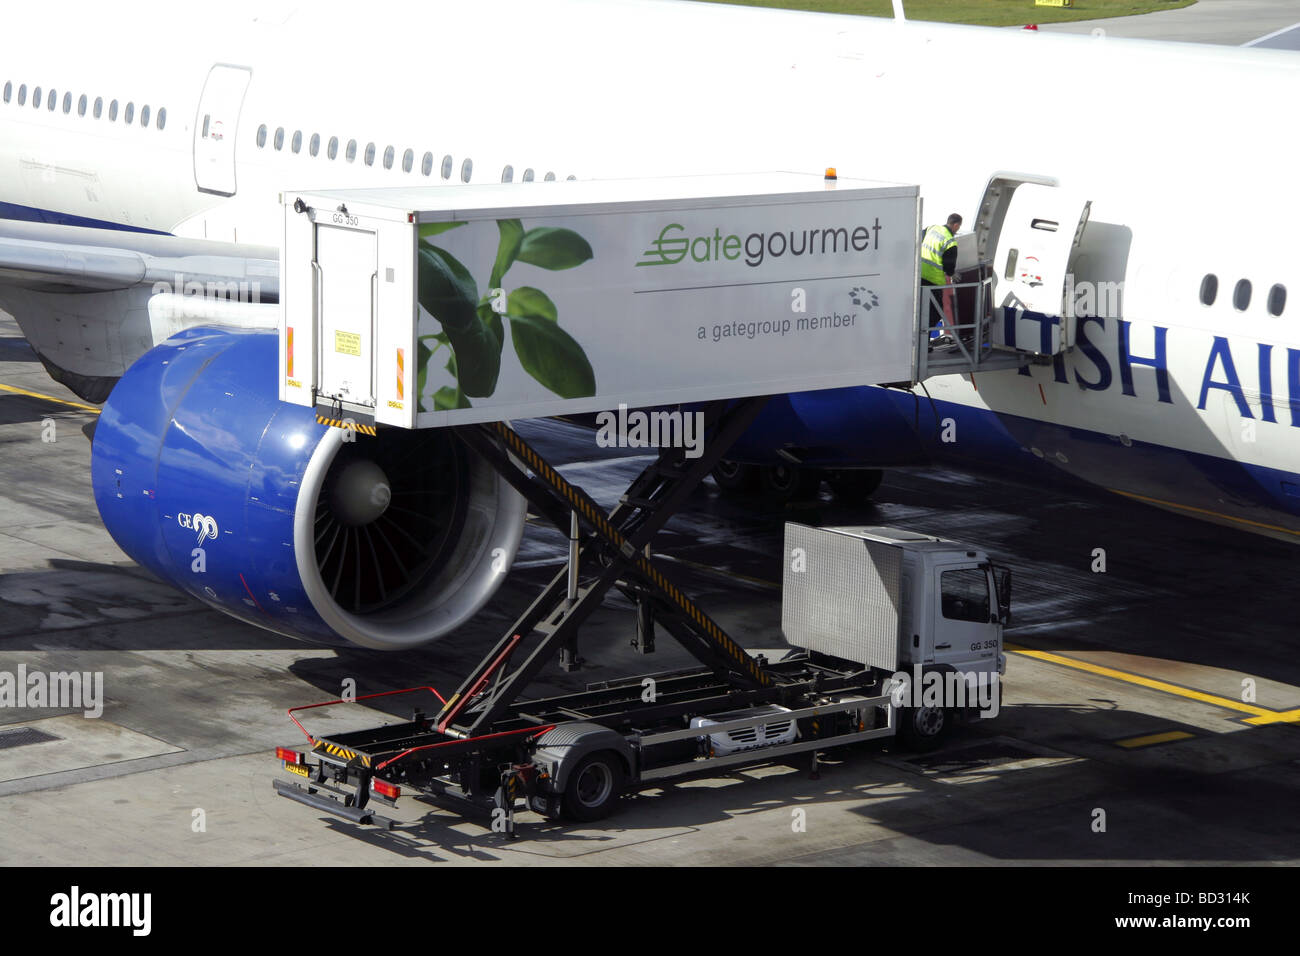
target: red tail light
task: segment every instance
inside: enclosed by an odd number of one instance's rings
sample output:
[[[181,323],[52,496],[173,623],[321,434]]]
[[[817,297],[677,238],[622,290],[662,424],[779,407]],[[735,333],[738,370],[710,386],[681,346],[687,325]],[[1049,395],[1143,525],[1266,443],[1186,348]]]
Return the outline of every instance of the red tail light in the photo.
[[[291,749],[276,747],[276,757],[291,764],[301,764],[305,762],[305,754]]]
[[[396,800],[400,795],[400,787],[396,785],[374,778],[372,781],[372,789],[377,793],[390,799]]]

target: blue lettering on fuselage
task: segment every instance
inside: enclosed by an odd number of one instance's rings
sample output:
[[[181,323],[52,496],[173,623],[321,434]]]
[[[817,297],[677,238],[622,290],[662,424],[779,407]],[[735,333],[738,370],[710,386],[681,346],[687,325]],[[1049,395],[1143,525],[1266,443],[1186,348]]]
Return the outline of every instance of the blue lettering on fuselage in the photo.
[[[1197,407],[1200,411],[1205,409],[1209,390],[1213,388],[1227,391],[1235,401],[1239,412],[1243,418],[1254,418],[1244,396],[1227,338],[1222,336],[1215,336],[1203,377]],[[1224,381],[1216,381],[1214,375],[1216,363],[1223,366]]]

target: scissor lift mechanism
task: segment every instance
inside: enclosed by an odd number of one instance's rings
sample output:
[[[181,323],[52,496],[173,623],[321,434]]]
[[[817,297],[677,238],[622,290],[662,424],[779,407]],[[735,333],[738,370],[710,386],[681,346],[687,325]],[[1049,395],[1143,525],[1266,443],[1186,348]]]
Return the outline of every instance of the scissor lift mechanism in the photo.
[[[568,482],[507,424],[496,422],[458,427],[458,437],[492,464],[534,507],[570,537],[570,559],[448,699],[427,686],[372,696],[428,692],[441,706],[432,716],[417,709],[410,721],[322,738],[314,737],[293,717],[312,744],[311,755],[281,748],[277,753],[304,782],[274,781],[281,795],[356,822],[392,827],[394,821],[376,814],[372,801],[392,806],[402,786],[433,797],[454,798],[486,810],[505,810],[512,834],[516,798],[552,817],[562,811],[561,799],[529,756],[560,726],[625,742],[631,780],[647,780],[811,749],[815,766],[817,748],[893,734],[891,711],[876,674],[858,664],[813,653],[775,663],[749,654],[675,584],[648,555],[651,540],[758,415],[766,397],[706,405],[704,453],[690,460],[680,448],[663,448],[608,514],[581,489]],[[568,670],[580,668],[579,628],[615,587],[638,606],[638,650],[652,652],[657,623],[698,660],[702,667],[599,683],[580,693],[524,702],[519,695],[547,662],[556,658]],[[793,708],[780,719],[798,721],[801,737],[794,743],[704,760],[706,733],[681,720],[770,703]],[[710,726],[708,734],[773,723],[773,718],[747,717]],[[653,700],[643,699],[646,679],[654,680]]]

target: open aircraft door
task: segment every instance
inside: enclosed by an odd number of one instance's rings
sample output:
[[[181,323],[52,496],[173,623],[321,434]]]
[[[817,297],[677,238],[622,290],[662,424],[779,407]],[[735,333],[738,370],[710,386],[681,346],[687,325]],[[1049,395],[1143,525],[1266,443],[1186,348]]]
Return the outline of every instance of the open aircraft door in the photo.
[[[992,340],[997,346],[1051,356],[1071,349],[1075,343],[1075,320],[1069,299],[1073,283],[1067,284],[1072,259],[1088,219],[1091,203],[1056,187],[1022,182],[1013,192],[998,234],[993,264],[996,285]]]
[[[236,191],[235,150],[237,125],[242,104],[251,76],[251,69],[217,63],[211,68],[204,86],[196,119],[193,147],[195,180],[198,190],[231,197]]]

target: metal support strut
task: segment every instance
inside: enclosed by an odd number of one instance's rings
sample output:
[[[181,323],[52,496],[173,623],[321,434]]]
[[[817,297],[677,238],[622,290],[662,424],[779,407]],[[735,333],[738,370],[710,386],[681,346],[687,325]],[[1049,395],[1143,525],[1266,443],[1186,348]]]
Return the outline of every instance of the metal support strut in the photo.
[[[730,402],[711,402],[704,408],[705,436],[702,455],[691,460],[682,448],[664,448],[629,487],[617,507],[607,514],[581,489],[569,483],[507,424],[496,422],[457,428],[458,437],[483,457],[544,516],[570,537],[570,560],[447,701],[433,722],[440,732],[460,737],[480,735],[493,725],[547,661],[560,652],[562,667],[579,667],[577,640],[579,627],[600,604],[610,587],[618,587],[701,662],[740,686],[762,688],[774,686],[770,672],[745,651],[666,577],[648,556],[648,544],[753,421],[767,400],[766,396]],[[525,659],[507,673],[511,657],[528,642],[534,644]]]

